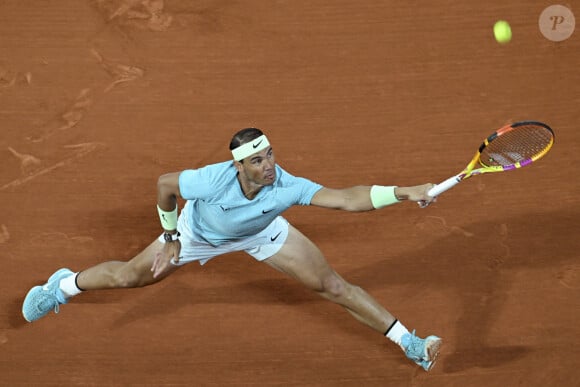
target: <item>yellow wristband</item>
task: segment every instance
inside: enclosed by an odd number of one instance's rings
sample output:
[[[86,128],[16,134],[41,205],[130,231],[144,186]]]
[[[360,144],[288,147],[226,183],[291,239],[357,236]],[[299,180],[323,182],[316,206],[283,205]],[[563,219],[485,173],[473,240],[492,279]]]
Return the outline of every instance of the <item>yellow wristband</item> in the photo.
[[[372,185],[370,192],[370,196],[371,202],[374,208],[377,209],[401,202],[397,198],[395,194],[395,190],[396,186],[384,186]]]
[[[162,227],[166,230],[177,230],[178,208],[177,204],[173,211],[169,212],[163,210],[157,204],[157,207]]]

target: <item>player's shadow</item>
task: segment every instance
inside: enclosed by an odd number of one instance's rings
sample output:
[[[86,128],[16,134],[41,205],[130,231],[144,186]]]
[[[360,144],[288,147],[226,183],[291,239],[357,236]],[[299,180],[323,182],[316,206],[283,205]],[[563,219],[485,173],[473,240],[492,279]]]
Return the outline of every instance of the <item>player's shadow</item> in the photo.
[[[345,273],[346,277],[370,290],[374,288],[387,288],[392,285],[410,285],[428,294],[429,290],[450,290],[460,304],[453,337],[457,337],[453,354],[444,357],[444,372],[454,372],[473,367],[493,367],[523,358],[535,350],[530,347],[515,345],[495,346],[487,343],[490,331],[509,297],[513,279],[520,270],[549,268],[548,272],[553,273],[553,269],[575,261],[580,245],[574,231],[577,226],[578,212],[564,210],[560,212],[530,213],[522,216],[466,225],[461,233],[451,233],[423,249],[413,252],[409,255],[359,268]],[[533,317],[539,311],[533,310],[525,318]],[[435,307],[425,313],[434,313]]]
[[[460,306],[453,336],[457,338],[452,355],[443,355],[444,372],[453,372],[473,367],[492,367],[521,359],[535,351],[530,347],[514,345],[494,346],[488,343],[489,334],[510,292],[512,278],[519,270],[546,267],[559,267],[574,260],[579,246],[578,239],[573,235],[579,213],[572,211],[532,213],[513,218],[499,219],[464,226],[465,233],[450,233],[422,249],[340,273],[347,279],[372,293],[374,289],[387,289],[391,286],[405,286],[423,292],[446,290],[454,294]],[[317,316],[354,333],[350,319],[337,319],[334,313],[316,313],[322,309],[334,307],[316,295],[263,265],[253,265],[242,259],[235,259],[225,262],[223,257],[200,270],[186,267],[167,280],[167,285],[150,287],[143,303],[139,302],[116,320],[114,326],[121,327],[154,315],[169,315],[182,308],[205,304],[300,304],[310,318]],[[305,224],[298,227],[315,241],[323,238],[338,237],[320,224]],[[99,302],[96,292],[86,295],[84,302]],[[433,306],[424,313],[444,313]],[[214,286],[225,281],[228,285]],[[152,305],[151,300],[160,300]]]
[[[10,302],[5,305],[6,311],[5,309],[7,323],[11,328],[16,329],[24,327],[28,322],[24,318],[22,314],[22,304],[23,298],[12,298]]]

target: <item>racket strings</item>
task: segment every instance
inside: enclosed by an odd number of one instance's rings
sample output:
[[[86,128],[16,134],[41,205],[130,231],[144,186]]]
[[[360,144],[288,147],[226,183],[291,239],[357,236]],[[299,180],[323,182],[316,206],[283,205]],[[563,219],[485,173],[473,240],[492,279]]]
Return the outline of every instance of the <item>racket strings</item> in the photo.
[[[553,141],[553,133],[548,129],[542,126],[532,124],[530,125],[522,125],[499,136],[494,139],[482,151],[480,158],[480,162],[486,166],[507,166],[512,165],[530,160],[535,160],[545,153],[550,147]]]

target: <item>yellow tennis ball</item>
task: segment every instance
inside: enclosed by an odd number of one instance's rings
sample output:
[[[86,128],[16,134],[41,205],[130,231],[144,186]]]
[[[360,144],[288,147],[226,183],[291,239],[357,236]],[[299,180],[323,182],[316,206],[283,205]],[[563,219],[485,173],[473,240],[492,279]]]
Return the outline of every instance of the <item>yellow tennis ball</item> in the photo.
[[[494,36],[497,42],[504,44],[510,41],[512,37],[512,33],[511,28],[508,22],[503,20],[498,20],[495,24],[493,28]]]

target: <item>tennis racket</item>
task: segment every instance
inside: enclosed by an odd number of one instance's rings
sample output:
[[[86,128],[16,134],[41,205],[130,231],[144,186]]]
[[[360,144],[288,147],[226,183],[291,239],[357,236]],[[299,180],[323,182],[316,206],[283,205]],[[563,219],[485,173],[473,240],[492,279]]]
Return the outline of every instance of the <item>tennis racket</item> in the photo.
[[[534,121],[523,121],[504,126],[485,139],[472,159],[462,172],[432,187],[428,192],[428,196],[435,197],[448,190],[469,177],[486,173],[515,170],[528,165],[544,156],[551,148],[554,142],[554,132],[549,126],[543,123]]]

